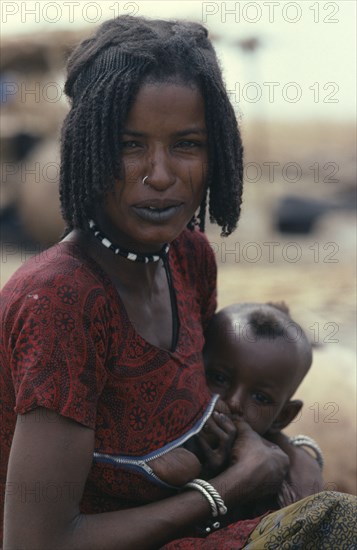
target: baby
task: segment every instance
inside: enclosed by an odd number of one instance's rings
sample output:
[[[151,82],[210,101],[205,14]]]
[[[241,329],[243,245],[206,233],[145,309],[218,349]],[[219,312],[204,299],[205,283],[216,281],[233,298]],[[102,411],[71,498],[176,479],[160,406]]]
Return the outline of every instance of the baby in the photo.
[[[264,437],[282,430],[297,416],[303,404],[300,400],[291,399],[312,364],[312,353],[311,346],[304,332],[298,324],[291,319],[288,308],[283,304],[263,304],[247,303],[234,305],[223,309],[214,316],[207,333],[204,355],[207,382],[212,393],[218,393],[228,406],[233,416],[242,416],[255,432]]]
[[[312,352],[311,345],[301,327],[291,319],[286,304],[268,304],[246,303],[233,305],[223,309],[214,316],[207,333],[204,355],[207,383],[212,393],[217,393],[230,409],[232,421],[238,417],[243,417],[253,430],[266,439],[273,438],[295,419],[303,405],[302,401],[292,398],[312,364]],[[285,483],[278,497],[268,503],[262,504],[261,509],[281,506],[296,500],[290,485]],[[214,467],[219,465],[221,457],[216,458],[216,465],[211,453],[214,474]],[[315,451],[321,459],[317,445]],[[256,506],[252,513],[257,513]],[[309,437],[304,440],[309,442]]]
[[[268,304],[247,303],[233,305],[223,309],[216,314],[211,322],[206,335],[206,343],[203,354],[206,372],[207,383],[212,393],[219,394],[227,408],[228,415],[233,423],[242,417],[256,433],[267,439],[274,439],[299,413],[303,405],[302,401],[292,398],[298,387],[310,368],[312,361],[312,352],[311,345],[301,327],[291,319],[288,309],[285,304]],[[227,464],[227,450],[222,443],[222,425],[216,422],[208,422],[205,428],[185,445],[185,449],[176,449],[178,459],[176,473],[178,480],[180,476],[180,465],[184,471],[185,451],[191,451],[203,466],[198,476],[197,465],[194,477],[203,477],[209,478],[215,475]],[[287,494],[289,487],[286,483],[284,489],[285,495],[268,504],[263,502],[260,511],[292,502],[294,498],[293,493]],[[227,434],[228,445],[232,446],[232,438]],[[254,506],[251,513],[256,515],[258,507]],[[187,454],[187,465],[191,462]]]

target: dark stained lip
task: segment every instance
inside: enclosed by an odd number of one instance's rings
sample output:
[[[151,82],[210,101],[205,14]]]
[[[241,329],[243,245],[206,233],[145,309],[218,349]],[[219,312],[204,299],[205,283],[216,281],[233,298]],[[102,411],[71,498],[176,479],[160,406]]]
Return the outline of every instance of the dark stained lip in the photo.
[[[145,199],[147,200],[140,201],[140,202],[133,205],[134,208],[154,208],[162,210],[167,208],[181,206],[183,203],[183,201],[174,199]]]
[[[181,210],[183,206],[183,202],[178,204],[172,205],[163,208],[142,206],[140,207],[133,206],[132,208],[138,217],[147,222],[157,224],[163,224],[168,222],[176,216]]]

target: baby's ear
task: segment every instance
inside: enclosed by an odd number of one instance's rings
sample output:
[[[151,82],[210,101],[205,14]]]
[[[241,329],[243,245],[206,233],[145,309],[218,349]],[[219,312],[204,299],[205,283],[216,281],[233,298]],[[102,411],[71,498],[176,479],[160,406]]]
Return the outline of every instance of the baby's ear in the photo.
[[[304,403],[300,400],[291,400],[286,403],[281,411],[278,416],[273,423],[269,431],[271,433],[275,433],[280,431],[290,424],[300,411]]]

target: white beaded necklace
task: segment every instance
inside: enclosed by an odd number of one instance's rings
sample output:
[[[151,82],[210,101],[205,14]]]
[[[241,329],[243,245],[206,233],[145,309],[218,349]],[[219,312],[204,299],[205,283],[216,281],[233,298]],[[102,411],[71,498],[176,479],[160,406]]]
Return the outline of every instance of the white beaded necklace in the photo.
[[[166,259],[170,246],[169,244],[165,244],[159,252],[154,254],[146,254],[134,252],[128,250],[120,247],[109,240],[98,228],[93,220],[89,220],[89,226],[94,235],[105,247],[109,249],[116,254],[121,256],[131,261],[143,263],[157,262],[161,259],[159,258]]]

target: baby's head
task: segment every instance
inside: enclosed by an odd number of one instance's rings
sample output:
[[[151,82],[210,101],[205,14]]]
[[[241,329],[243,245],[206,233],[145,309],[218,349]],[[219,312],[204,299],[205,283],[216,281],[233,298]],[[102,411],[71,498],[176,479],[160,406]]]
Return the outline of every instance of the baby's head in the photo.
[[[312,358],[311,346],[302,328],[291,319],[288,308],[283,304],[268,304],[246,303],[233,305],[223,309],[216,314],[211,322],[207,332],[204,354],[207,382],[211,392],[219,394],[229,407],[233,415],[243,416],[253,429],[261,435],[282,430],[297,416],[303,404],[300,400],[290,400],[311,366]]]

